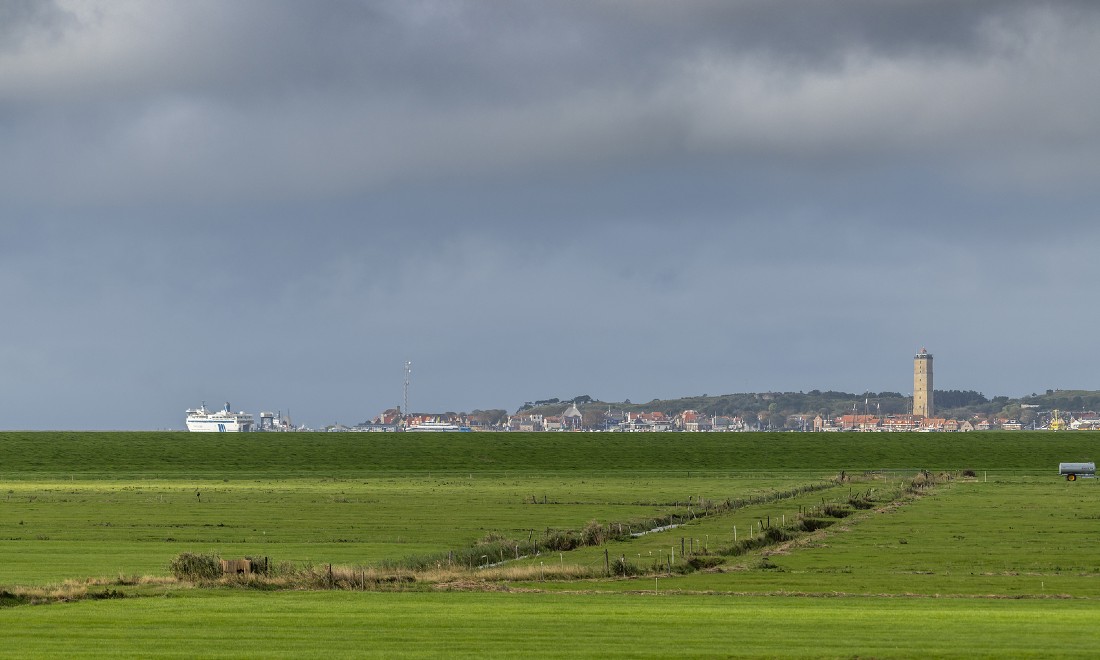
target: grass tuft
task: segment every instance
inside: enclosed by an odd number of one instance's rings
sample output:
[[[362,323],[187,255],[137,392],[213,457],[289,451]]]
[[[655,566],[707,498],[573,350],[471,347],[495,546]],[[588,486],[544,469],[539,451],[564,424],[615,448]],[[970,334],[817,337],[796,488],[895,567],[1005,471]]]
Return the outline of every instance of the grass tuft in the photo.
[[[219,557],[215,554],[201,554],[185,552],[177,555],[169,565],[169,570],[177,579],[190,581],[215,580],[222,576],[222,571]]]

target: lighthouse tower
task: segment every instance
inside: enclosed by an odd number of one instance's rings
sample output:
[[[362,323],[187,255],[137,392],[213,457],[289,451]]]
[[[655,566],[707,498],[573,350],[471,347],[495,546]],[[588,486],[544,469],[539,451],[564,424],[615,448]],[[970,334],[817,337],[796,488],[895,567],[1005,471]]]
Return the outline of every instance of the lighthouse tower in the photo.
[[[913,414],[917,416],[932,417],[934,412],[933,391],[933,356],[923,347],[915,356],[914,363],[913,408]]]

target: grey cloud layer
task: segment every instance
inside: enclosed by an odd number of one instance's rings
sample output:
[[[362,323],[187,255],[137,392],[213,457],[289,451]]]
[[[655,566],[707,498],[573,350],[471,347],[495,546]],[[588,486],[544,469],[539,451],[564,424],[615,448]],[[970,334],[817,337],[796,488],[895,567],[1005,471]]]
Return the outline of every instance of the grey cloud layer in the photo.
[[[1054,180],[1087,183],[1096,173],[1097,134],[1088,118],[1100,111],[1092,63],[1100,59],[1099,12],[1092,4],[839,2],[647,3],[193,3],[76,4],[51,12],[39,8],[7,35],[18,45],[0,57],[0,94],[7,109],[3,136],[10,150],[5,193],[37,202],[58,197],[80,203],[204,194],[215,198],[320,197],[432,177],[583,168],[666,158],[708,156],[816,167],[825,159],[876,170],[883,160],[952,159],[959,176],[981,177],[990,166],[1013,185],[1047,186]]]
[[[403,360],[417,362],[416,395],[424,408],[513,407],[526,397],[590,395],[636,399],[722,391],[813,388],[904,390],[907,354],[924,343],[943,357],[943,385],[1019,395],[1021,387],[1093,386],[1091,372],[1070,358],[1092,340],[1086,329],[1099,320],[1076,283],[1100,280],[1095,260],[1077,257],[1097,242],[1095,179],[1100,172],[1099,5],[1091,2],[659,1],[519,2],[242,2],[7,2],[0,5],[0,305],[11,312],[0,342],[0,426],[116,426],[120,400],[143,410],[136,427],[178,426],[182,407],[223,396],[248,409],[294,405],[313,424],[357,421],[395,403]],[[1038,339],[1057,346],[1025,353],[1013,373],[998,358]],[[1074,311],[1073,322],[1053,324],[1031,311],[1043,306]],[[228,355],[243,366],[226,372],[203,367]]]

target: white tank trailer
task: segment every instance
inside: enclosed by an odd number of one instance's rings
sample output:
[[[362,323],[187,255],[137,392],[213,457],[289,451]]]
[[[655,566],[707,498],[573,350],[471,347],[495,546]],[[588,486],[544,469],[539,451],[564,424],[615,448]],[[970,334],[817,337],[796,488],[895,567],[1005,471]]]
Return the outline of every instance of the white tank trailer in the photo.
[[[1091,462],[1065,462],[1059,464],[1059,475],[1064,475],[1067,481],[1075,481],[1079,478],[1095,478],[1095,463]]]

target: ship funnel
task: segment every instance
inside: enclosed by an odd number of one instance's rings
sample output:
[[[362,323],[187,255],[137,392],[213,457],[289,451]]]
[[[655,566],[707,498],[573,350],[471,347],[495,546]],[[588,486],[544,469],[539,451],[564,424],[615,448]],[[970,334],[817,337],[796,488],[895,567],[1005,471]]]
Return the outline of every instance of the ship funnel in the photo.
[[[225,407],[224,409],[227,413],[231,411],[231,407],[229,402],[227,402],[225,403]]]

